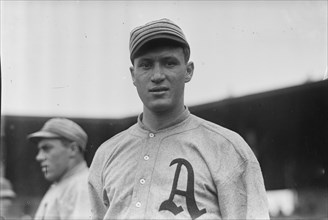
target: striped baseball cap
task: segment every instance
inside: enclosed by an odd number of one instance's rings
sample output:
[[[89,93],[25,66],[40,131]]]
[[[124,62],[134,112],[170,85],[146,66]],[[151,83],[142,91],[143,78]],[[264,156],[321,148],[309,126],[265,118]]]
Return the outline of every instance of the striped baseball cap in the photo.
[[[165,39],[174,41],[183,45],[187,47],[189,52],[188,59],[190,55],[190,48],[185,36],[181,28],[170,20],[166,18],[161,19],[153,21],[141,26],[135,28],[131,31],[130,36],[130,41],[129,45],[130,53],[130,59],[132,63],[139,49],[147,43],[153,40],[158,39]]]
[[[48,120],[41,129],[41,130],[31,134],[26,137],[33,142],[37,142],[41,139],[46,138],[64,138],[73,141],[77,142],[82,149],[83,150],[87,149],[86,148],[87,141],[88,137],[85,131],[76,123],[66,118],[53,118],[49,120]]]

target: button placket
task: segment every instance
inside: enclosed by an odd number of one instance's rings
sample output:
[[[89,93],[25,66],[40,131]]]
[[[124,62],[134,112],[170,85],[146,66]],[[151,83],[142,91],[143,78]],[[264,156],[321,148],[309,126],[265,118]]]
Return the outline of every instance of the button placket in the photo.
[[[147,195],[149,194],[150,186],[148,183],[148,180],[151,181],[152,169],[152,164],[154,163],[153,158],[151,159],[152,156],[154,151],[158,151],[156,150],[158,143],[158,141],[155,134],[151,132],[148,132],[148,134],[145,134],[149,137],[145,140],[145,147],[143,151],[143,157],[142,155],[140,159],[145,163],[140,163],[141,167],[142,166],[137,175],[138,177],[138,182],[135,183],[139,185],[140,186],[136,186],[137,192],[134,202],[135,202],[136,211],[139,210],[138,212],[144,212],[146,208],[148,199]]]

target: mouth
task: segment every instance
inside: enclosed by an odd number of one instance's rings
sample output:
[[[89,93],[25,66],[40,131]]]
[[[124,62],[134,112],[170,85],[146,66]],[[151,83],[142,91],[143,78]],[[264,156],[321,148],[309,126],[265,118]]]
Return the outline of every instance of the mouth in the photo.
[[[152,93],[159,94],[167,92],[169,89],[168,87],[164,86],[156,86],[158,87],[154,87],[148,90],[150,91],[148,92]]]
[[[42,165],[44,166],[41,166],[41,169],[44,174],[47,174],[48,170],[47,166],[46,165]]]

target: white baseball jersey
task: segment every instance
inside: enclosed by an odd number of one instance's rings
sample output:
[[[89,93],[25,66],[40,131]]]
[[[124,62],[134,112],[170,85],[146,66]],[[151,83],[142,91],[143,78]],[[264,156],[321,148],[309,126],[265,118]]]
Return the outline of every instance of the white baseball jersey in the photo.
[[[34,218],[36,220],[74,220],[84,220],[91,219],[91,209],[88,191],[88,168],[86,162],[83,162],[71,170],[58,182],[51,185],[51,186],[43,198],[39,206]]]
[[[139,116],[138,123],[115,136],[100,146],[96,153],[90,168],[89,187],[93,215],[93,219],[269,219],[266,194],[259,164],[252,151],[243,139],[237,134],[220,126],[202,119],[193,115],[186,109],[179,119],[170,127],[154,132],[147,129],[142,123]]]

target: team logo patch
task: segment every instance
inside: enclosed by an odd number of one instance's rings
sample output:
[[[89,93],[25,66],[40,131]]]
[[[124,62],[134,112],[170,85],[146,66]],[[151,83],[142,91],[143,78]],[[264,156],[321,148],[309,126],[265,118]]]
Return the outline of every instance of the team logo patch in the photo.
[[[172,188],[169,199],[162,202],[160,206],[159,211],[166,210],[171,212],[175,215],[176,215],[184,211],[182,207],[175,204],[173,200],[175,195],[185,196],[186,200],[187,209],[192,219],[195,219],[206,213],[206,209],[199,209],[196,203],[194,193],[194,172],[191,164],[186,160],[181,158],[177,158],[172,161],[170,165],[171,166],[175,164],[177,164],[177,168],[176,169],[174,178]],[[178,182],[181,169],[183,165],[186,169],[188,173],[187,184],[186,191],[184,191],[177,189]]]

